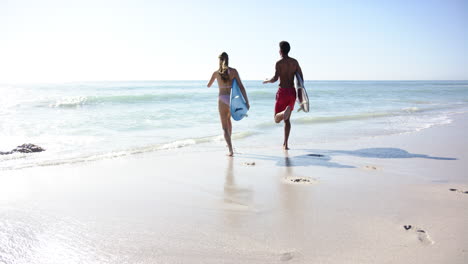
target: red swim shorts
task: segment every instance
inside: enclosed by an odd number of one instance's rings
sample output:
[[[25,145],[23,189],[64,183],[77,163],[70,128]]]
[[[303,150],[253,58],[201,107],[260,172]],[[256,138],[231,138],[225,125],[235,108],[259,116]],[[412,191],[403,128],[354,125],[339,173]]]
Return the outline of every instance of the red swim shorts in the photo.
[[[289,105],[292,111],[294,108],[295,103],[296,99],[296,89],[294,88],[279,88],[276,95],[275,114],[276,114],[285,110],[288,105]]]

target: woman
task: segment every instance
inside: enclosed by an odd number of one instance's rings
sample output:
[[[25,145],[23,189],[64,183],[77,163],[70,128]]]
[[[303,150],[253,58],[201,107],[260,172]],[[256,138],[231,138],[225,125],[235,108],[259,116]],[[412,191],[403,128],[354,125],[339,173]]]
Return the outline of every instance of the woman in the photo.
[[[233,81],[235,78],[237,82],[246,101],[247,107],[250,108],[249,101],[244,87],[241,81],[237,70],[228,66],[229,62],[228,54],[224,51],[219,57],[219,69],[213,73],[211,78],[207,85],[208,88],[210,88],[216,78],[219,87],[218,106],[221,122],[224,133],[224,137],[226,141],[229,151],[228,156],[233,156],[233,150],[231,140],[232,129],[230,107],[230,95]]]

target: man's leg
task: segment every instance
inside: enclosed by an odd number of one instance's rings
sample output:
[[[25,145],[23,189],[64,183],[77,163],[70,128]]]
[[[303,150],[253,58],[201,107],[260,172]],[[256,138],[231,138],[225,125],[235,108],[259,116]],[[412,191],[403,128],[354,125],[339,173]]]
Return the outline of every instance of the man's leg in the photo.
[[[278,123],[284,120],[284,121],[289,120],[291,113],[292,112],[290,106],[287,106],[285,110],[276,114],[275,117],[275,122]]]
[[[287,150],[289,149],[288,142],[291,127],[290,118],[295,101],[295,96],[290,98],[290,102],[285,101],[290,105],[286,106],[285,110],[276,114],[275,114],[274,118],[276,123],[278,123],[282,121],[284,121],[285,125],[284,130],[284,138],[283,149]],[[277,101],[276,105],[275,106],[275,111],[277,111],[283,107],[283,106],[285,106],[280,104],[285,102],[283,97],[283,101]]]
[[[291,125],[289,117],[288,118],[284,120],[284,125],[285,123],[284,130],[284,141],[283,148],[284,150],[288,150],[289,149],[288,142],[290,132],[291,128]]]

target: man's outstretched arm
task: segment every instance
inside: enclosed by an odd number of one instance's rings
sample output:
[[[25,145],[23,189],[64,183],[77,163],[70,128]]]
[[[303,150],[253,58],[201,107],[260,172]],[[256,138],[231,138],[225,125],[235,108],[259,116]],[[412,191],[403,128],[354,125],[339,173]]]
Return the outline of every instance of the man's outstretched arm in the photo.
[[[267,80],[264,81],[263,84],[269,83],[273,83],[277,81],[279,77],[279,66],[277,62],[275,69],[276,67],[275,72],[274,78],[273,76],[271,79]]]

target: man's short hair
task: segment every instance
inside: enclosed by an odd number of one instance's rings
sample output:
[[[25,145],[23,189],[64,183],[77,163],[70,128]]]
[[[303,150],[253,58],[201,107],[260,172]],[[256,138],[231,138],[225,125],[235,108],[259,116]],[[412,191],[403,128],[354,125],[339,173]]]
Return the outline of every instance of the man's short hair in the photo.
[[[288,54],[290,50],[290,44],[286,41],[281,41],[279,44],[280,49],[282,53],[282,54],[287,55],[288,55]]]

